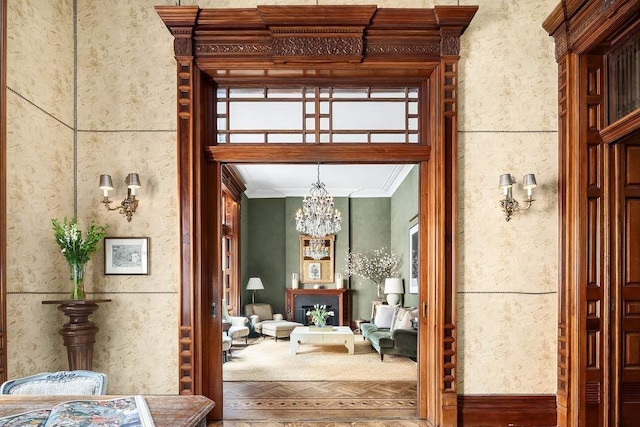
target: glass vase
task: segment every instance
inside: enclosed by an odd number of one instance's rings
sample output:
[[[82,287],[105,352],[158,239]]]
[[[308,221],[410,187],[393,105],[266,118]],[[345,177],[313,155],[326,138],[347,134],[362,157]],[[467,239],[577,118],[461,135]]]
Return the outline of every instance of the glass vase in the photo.
[[[316,327],[322,328],[322,327],[326,326],[326,319],[315,319],[314,323]]]
[[[70,298],[72,300],[81,300],[85,299],[84,277],[85,269],[85,264],[77,263],[69,263],[70,271],[70,283],[71,287]]]
[[[377,299],[381,301],[382,301],[385,299],[384,288],[384,282],[381,283],[375,282],[376,283]]]

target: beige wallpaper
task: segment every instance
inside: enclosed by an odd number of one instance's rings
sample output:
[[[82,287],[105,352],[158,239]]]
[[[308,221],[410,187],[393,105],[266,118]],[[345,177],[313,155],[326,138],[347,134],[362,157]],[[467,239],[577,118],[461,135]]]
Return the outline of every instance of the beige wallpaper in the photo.
[[[458,284],[459,390],[466,394],[505,393],[556,393],[557,272],[558,243],[557,230],[557,70],[555,62],[553,42],[540,25],[556,4],[556,0],[500,1],[494,0],[472,1],[464,0],[459,4],[478,4],[480,9],[462,38],[459,82],[460,86],[459,153],[459,280]],[[498,189],[498,178],[503,172],[515,175],[514,197],[521,201],[527,196],[522,187],[522,176],[534,172],[539,185],[534,191],[535,202],[529,210],[518,213],[507,223],[498,207],[502,192]]]
[[[558,0],[496,1],[446,0],[437,5],[480,4],[480,9],[462,40],[462,57],[459,78],[459,272],[459,390],[466,394],[503,393],[555,393],[556,360],[557,196],[556,73],[552,42],[539,26]],[[90,264],[88,291],[113,301],[102,305],[93,318],[100,327],[93,368],[109,374],[109,393],[173,393],[177,391],[178,258],[179,242],[176,177],[175,122],[175,63],[172,57],[172,38],[152,8],[157,4],[176,4],[170,0],[78,0],[77,149],[77,202],[81,223],[93,219],[110,225],[109,236],[145,236],[151,239],[151,264],[149,276],[104,276],[101,249]],[[8,181],[9,376],[66,368],[66,352],[56,331],[65,319],[53,306],[42,306],[41,300],[64,297],[68,288],[66,266],[51,237],[50,218],[73,214],[73,172],[74,130],[72,1],[9,0],[8,83]],[[505,223],[499,208],[498,175],[512,172],[520,183],[524,173],[536,173],[539,182],[533,207]],[[117,213],[105,211],[99,202],[98,175],[110,172],[114,180],[113,200],[124,198],[124,175],[137,171],[142,176],[139,211],[130,223]],[[372,4],[366,1],[267,1],[243,2],[243,8],[264,4]],[[378,1],[379,7],[433,7],[434,1]],[[207,0],[191,2],[204,7],[234,7],[236,2]],[[523,199],[523,191],[516,187],[515,198]]]
[[[64,261],[53,243],[50,218],[72,214],[73,208],[73,95],[72,91],[73,43],[70,1],[21,0],[8,2],[7,23],[7,195],[7,338],[8,375],[14,377],[66,366],[66,354],[57,331],[60,325],[55,307],[41,305],[43,301],[58,297],[49,293],[68,289],[68,271],[59,270]]]

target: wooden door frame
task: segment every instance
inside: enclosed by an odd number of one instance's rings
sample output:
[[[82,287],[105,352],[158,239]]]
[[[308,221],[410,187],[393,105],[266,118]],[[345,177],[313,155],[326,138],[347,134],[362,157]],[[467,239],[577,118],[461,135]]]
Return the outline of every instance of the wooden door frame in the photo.
[[[609,310],[611,293],[610,280],[613,269],[610,263],[611,247],[611,194],[608,174],[611,155],[611,143],[640,129],[640,109],[613,123],[607,124],[607,106],[603,55],[622,33],[638,23],[639,3],[635,0],[583,0],[572,2],[562,1],[543,23],[543,28],[554,38],[558,65],[559,157],[559,184],[558,188],[559,220],[558,335],[558,364],[557,425],[561,427],[586,424],[587,418],[598,421],[599,425],[610,425],[610,401],[612,397],[610,378],[611,353],[609,347],[609,339],[612,333]],[[592,254],[586,249],[593,240],[598,242]],[[589,203],[598,205],[590,214]],[[589,215],[595,216],[590,223]]]
[[[196,6],[157,6],[156,10],[174,37],[174,50],[177,63],[178,175],[180,194],[181,266],[180,358],[179,391],[183,394],[203,394],[217,401],[209,419],[222,420],[222,379],[221,324],[218,308],[220,304],[220,212],[219,205],[221,165],[234,162],[289,163],[419,163],[419,187],[420,259],[420,306],[419,344],[418,415],[436,425],[457,425],[456,356],[456,241],[457,71],[461,36],[475,14],[477,7],[437,6],[433,9],[379,9],[374,6],[260,6],[254,9],[200,9]],[[330,85],[338,81],[355,85],[361,82],[419,84],[421,88],[421,136],[419,144],[368,144],[366,150],[359,144],[216,144],[213,114],[216,82],[239,84],[250,82],[261,85],[285,83],[291,81]]]
[[[6,157],[7,153],[6,134],[6,42],[7,16],[7,0],[0,0],[0,196],[0,230],[0,381],[4,382],[8,379],[7,368],[7,340],[6,327],[7,323],[6,310],[6,300],[7,284],[6,280],[7,214],[7,166]]]

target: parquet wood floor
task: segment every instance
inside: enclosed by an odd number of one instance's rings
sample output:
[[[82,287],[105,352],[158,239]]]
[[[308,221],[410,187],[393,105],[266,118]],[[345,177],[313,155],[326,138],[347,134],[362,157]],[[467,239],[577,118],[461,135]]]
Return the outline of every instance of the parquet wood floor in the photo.
[[[417,389],[416,381],[388,381],[384,382],[362,381],[324,381],[250,382],[224,382],[224,421],[213,425],[230,427],[235,426],[339,426],[343,425],[372,426],[427,426],[417,419]]]

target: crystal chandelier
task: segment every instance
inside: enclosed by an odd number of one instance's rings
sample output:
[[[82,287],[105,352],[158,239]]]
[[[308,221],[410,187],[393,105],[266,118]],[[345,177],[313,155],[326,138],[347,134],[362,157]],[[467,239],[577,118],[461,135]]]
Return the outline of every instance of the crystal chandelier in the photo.
[[[304,247],[304,256],[311,258],[315,260],[319,260],[324,258],[329,257],[329,247],[327,247],[325,239],[309,239],[309,245]]]
[[[303,198],[303,207],[296,212],[296,228],[298,232],[305,234],[317,239],[322,238],[328,235],[335,234],[341,229],[341,216],[339,211],[335,207],[333,197],[329,196],[324,184],[320,182],[320,166],[318,163],[318,178],[317,182],[311,185],[310,195]]]

